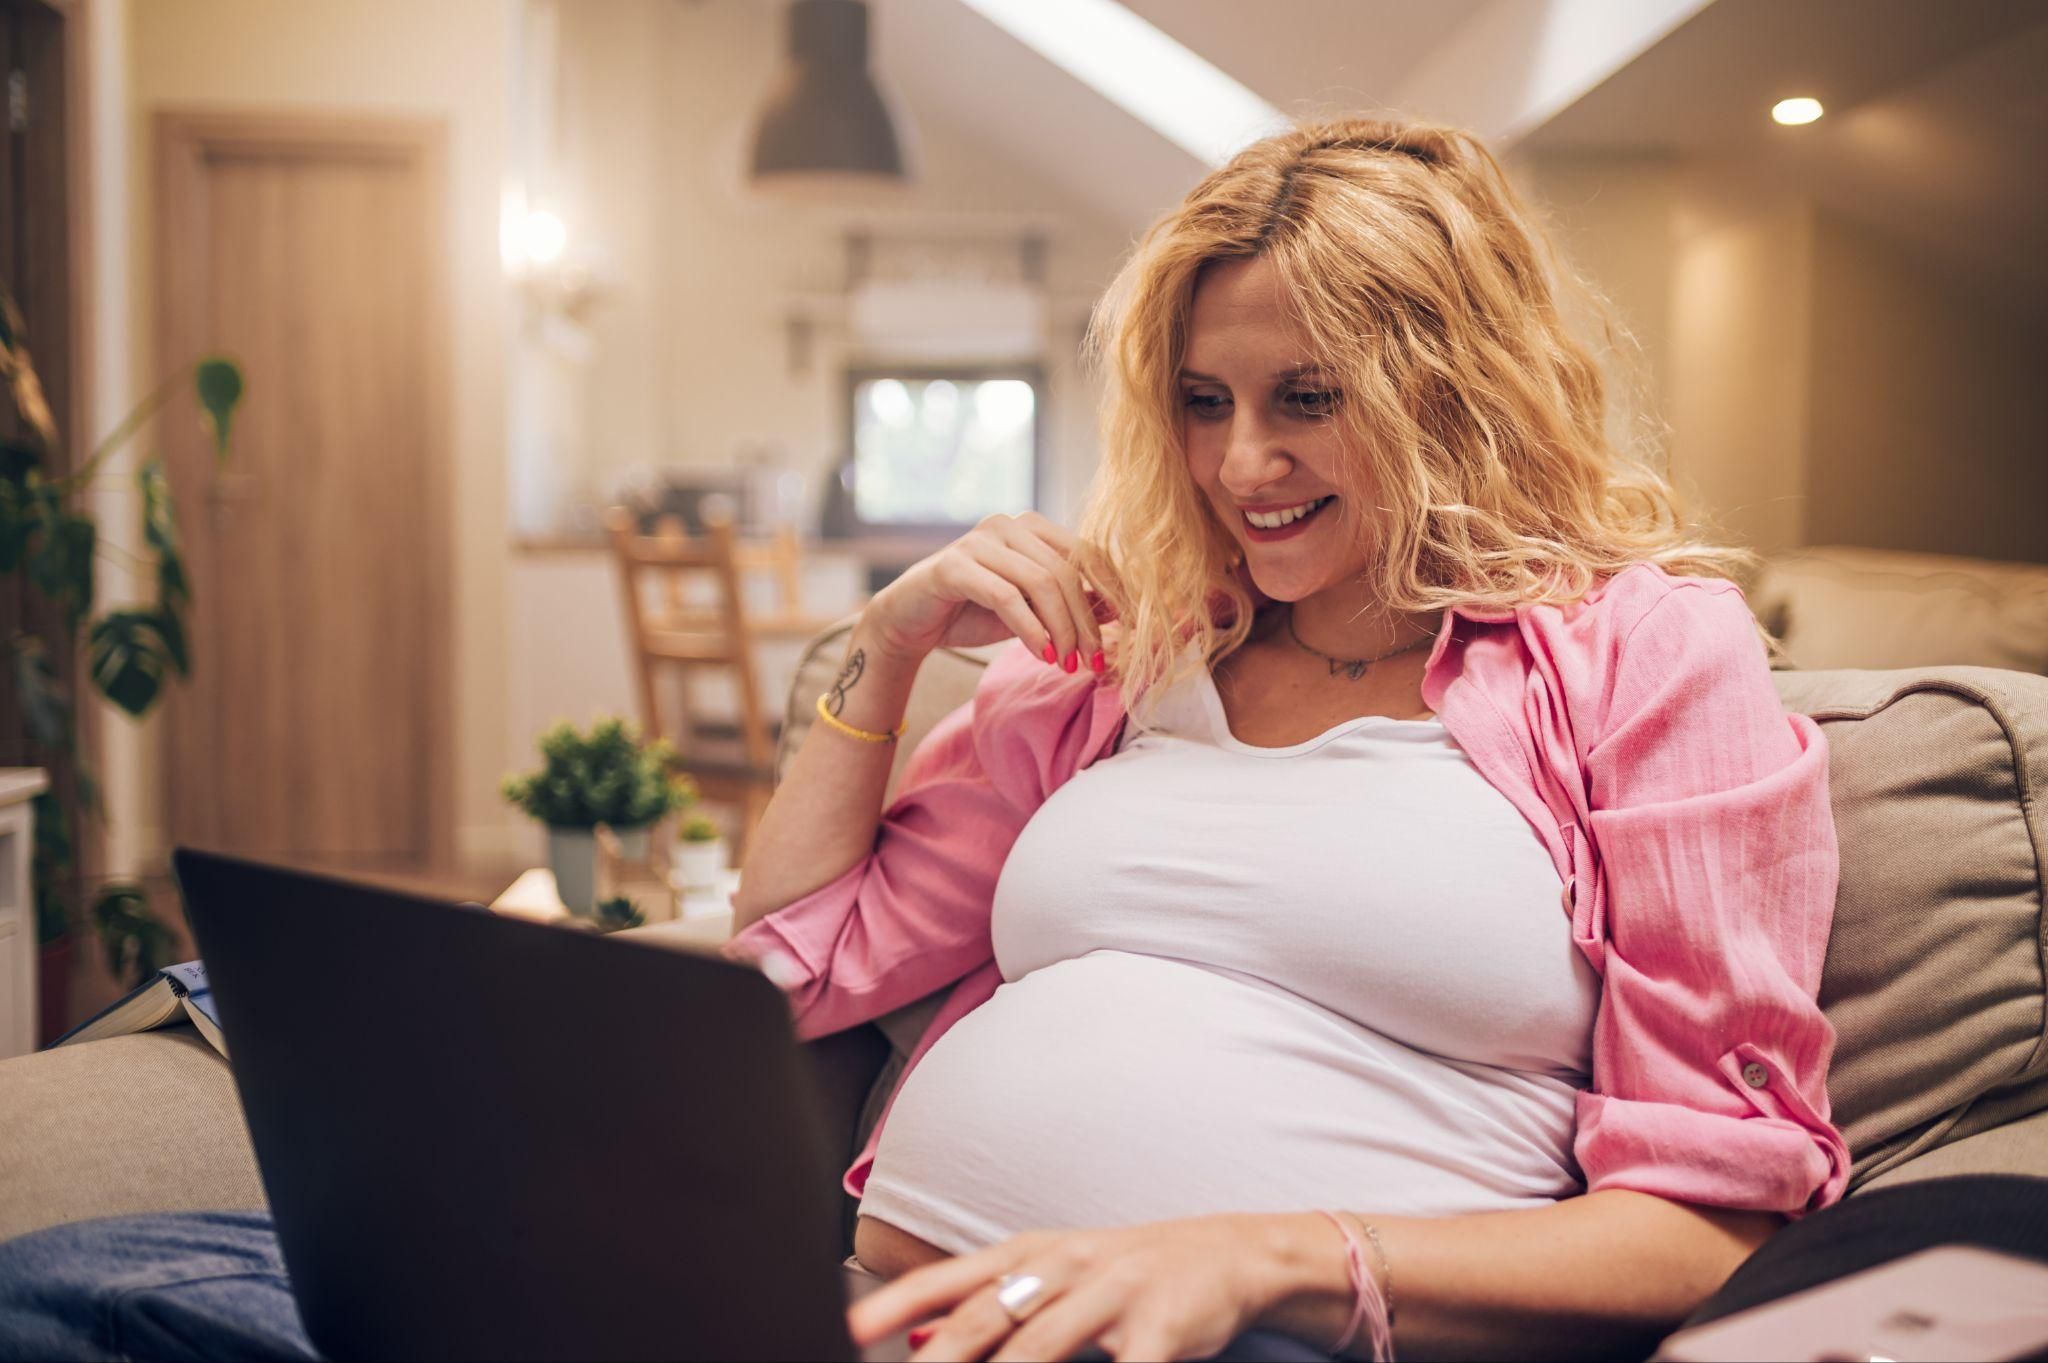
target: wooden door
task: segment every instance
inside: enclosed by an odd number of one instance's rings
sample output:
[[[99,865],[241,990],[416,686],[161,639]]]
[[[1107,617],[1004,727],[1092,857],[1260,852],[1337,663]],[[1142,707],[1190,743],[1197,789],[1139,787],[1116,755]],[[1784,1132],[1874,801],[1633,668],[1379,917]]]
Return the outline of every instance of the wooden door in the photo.
[[[167,818],[175,841],[260,855],[388,865],[445,862],[449,846],[449,518],[442,312],[444,162],[439,127],[413,122],[165,113],[156,118],[159,358],[162,369],[205,353],[226,352],[242,363],[248,386],[224,468],[189,408],[161,423],[194,578],[193,677],[168,704]]]

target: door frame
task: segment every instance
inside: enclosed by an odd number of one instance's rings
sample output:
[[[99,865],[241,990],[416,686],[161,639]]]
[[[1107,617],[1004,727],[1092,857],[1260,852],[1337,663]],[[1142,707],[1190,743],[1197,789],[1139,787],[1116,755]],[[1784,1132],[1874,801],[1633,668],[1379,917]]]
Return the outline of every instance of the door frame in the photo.
[[[151,118],[155,199],[153,333],[158,372],[167,372],[182,357],[180,321],[206,293],[203,262],[174,259],[174,240],[203,241],[207,230],[201,180],[206,159],[253,153],[399,163],[419,167],[426,184],[426,290],[421,304],[426,335],[426,447],[441,456],[425,461],[426,523],[441,528],[420,548],[426,603],[426,731],[445,740],[428,747],[425,852],[429,868],[455,866],[454,772],[457,766],[453,656],[453,467],[455,456],[449,421],[451,365],[448,137],[445,120],[379,114],[172,107],[158,110]],[[174,773],[186,762],[202,764],[219,751],[217,715],[174,704],[166,707],[166,758],[159,782],[166,829],[171,828]],[[206,555],[212,546],[187,538],[195,583],[214,581]],[[218,808],[199,824],[218,835]],[[181,516],[192,516],[189,481]]]

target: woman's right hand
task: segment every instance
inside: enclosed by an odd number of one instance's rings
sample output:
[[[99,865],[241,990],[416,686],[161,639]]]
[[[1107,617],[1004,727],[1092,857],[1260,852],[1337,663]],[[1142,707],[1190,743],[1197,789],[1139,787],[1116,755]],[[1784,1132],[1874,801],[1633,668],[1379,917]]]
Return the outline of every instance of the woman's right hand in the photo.
[[[1018,516],[990,515],[965,535],[912,566],[872,598],[862,616],[878,645],[905,658],[920,659],[941,646],[973,647],[1015,637],[1040,656],[1074,670],[1086,666],[1102,672],[1102,640],[1094,597],[1071,562],[1078,543],[1071,533],[1034,511]]]

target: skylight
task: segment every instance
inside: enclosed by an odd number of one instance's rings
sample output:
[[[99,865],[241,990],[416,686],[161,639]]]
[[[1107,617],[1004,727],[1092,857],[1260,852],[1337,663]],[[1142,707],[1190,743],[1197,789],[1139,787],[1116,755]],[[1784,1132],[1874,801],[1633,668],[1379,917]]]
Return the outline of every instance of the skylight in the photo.
[[[1209,166],[1219,165],[1258,137],[1287,125],[1289,120],[1273,105],[1115,0],[961,0],[965,4]]]

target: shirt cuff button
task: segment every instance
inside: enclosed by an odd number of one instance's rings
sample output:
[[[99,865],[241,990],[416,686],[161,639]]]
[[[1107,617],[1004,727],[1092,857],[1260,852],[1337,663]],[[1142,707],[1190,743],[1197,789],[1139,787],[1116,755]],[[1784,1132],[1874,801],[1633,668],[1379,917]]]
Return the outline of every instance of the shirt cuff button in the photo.
[[[1767,1085],[1769,1078],[1769,1073],[1766,1067],[1758,1062],[1753,1061],[1748,1063],[1743,1067],[1742,1074],[1743,1080],[1753,1088],[1762,1088]]]

